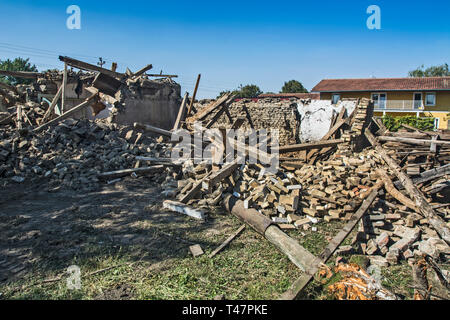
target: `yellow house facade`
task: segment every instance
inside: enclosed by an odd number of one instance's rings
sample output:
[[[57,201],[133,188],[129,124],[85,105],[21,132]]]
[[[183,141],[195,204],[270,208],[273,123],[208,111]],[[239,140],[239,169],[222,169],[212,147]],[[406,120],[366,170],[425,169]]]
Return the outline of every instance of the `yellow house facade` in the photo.
[[[435,128],[440,129],[450,129],[450,77],[437,77],[433,78],[399,78],[379,79],[375,78],[371,79],[329,79],[323,80],[310,91],[320,93],[320,100],[331,100],[334,104],[341,99],[348,98],[368,98],[374,100],[374,116],[380,116],[387,114],[394,116],[414,115],[418,117],[430,116],[435,118]]]

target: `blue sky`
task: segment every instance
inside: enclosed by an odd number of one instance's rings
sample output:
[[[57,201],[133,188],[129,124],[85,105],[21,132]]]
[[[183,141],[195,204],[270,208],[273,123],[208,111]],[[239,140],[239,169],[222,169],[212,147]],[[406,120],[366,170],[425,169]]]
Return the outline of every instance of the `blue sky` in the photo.
[[[108,68],[113,61],[118,62],[118,70],[123,72],[127,66],[134,71],[149,63],[153,64],[155,72],[178,74],[182,90],[192,93],[197,73],[202,74],[198,97],[215,97],[221,91],[235,88],[240,84],[256,84],[264,91],[278,92],[286,80],[297,79],[309,90],[323,78],[399,77],[406,76],[408,71],[418,66],[450,63],[450,23],[448,19],[450,1],[378,1],[374,0],[342,1],[233,1],[88,1],[81,0],[61,1],[44,1],[0,0],[0,58],[30,57],[40,70],[62,66],[57,58],[60,53],[95,64],[100,56],[106,60]],[[73,3],[81,8],[81,30],[66,29],[66,8]],[[367,7],[374,4],[381,8],[381,30],[370,30],[366,27]]]

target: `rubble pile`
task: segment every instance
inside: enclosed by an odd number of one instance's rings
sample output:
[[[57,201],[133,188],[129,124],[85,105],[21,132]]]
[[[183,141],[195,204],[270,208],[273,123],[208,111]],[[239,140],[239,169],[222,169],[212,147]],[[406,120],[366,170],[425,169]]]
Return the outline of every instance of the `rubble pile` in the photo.
[[[5,185],[11,183],[21,183],[28,179],[47,178],[51,186],[69,187],[73,189],[82,189],[95,190],[99,187],[98,173],[129,168],[136,165],[135,156],[170,157],[170,147],[159,139],[148,137],[130,127],[98,121],[66,119],[50,129],[38,133],[30,132],[23,135],[12,129],[0,129],[0,155],[1,159],[0,172],[0,184]]]

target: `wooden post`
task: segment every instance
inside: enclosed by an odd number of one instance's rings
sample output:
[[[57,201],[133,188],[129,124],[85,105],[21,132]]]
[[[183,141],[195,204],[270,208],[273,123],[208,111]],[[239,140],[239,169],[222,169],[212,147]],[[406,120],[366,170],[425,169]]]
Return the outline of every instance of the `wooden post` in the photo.
[[[45,123],[45,122],[50,116],[58,101],[62,94],[63,85],[58,90],[50,105],[40,123],[41,124]]]
[[[198,88],[201,76],[201,74],[199,74],[196,82],[195,88],[193,94],[192,99],[187,112],[187,117],[190,114],[192,107],[196,97],[196,95]]]
[[[17,130],[22,130],[22,106],[20,105],[17,106],[17,112],[16,110],[17,116]]]
[[[186,105],[187,99],[189,94],[186,92],[183,99],[174,125],[172,131],[175,131],[179,129],[181,121],[182,121],[185,115]]]
[[[64,72],[63,76],[62,91],[62,100],[61,111],[63,115],[65,111],[65,102],[66,94],[67,76],[67,63],[64,63]]]
[[[118,66],[116,62],[112,62],[111,71],[116,72],[117,66]]]

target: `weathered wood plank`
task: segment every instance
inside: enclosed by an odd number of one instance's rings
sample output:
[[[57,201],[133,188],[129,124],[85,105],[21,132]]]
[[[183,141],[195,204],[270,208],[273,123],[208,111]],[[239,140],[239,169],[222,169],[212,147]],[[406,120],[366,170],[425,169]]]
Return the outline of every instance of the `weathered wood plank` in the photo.
[[[205,218],[205,213],[202,211],[189,206],[183,203],[176,201],[170,200],[167,200],[163,201],[163,207],[169,210],[185,214],[194,218],[204,220]]]
[[[279,147],[279,154],[284,153],[298,151],[303,150],[316,149],[328,147],[337,145],[345,142],[344,141],[343,139],[335,139],[333,140],[328,140],[311,143],[299,144],[290,145],[282,146]]]
[[[208,257],[211,258],[213,257],[222,250],[244,230],[246,226],[244,224],[234,233],[229,237],[219,246],[213,251],[212,251]]]
[[[129,175],[132,173],[144,173],[146,174],[151,173],[160,172],[164,170],[164,165],[155,165],[155,166],[136,168],[126,169],[113,171],[100,173],[98,175],[99,178],[104,179],[113,179]]]

